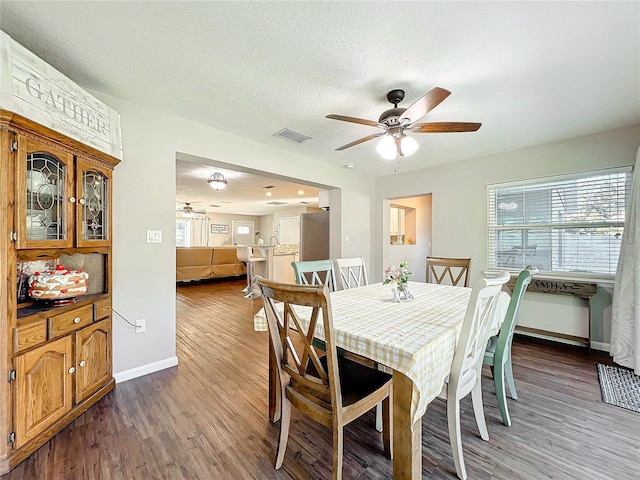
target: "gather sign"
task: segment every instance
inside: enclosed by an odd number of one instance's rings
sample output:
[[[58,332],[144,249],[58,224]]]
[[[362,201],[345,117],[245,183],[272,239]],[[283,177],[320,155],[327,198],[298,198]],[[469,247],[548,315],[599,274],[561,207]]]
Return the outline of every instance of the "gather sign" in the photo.
[[[120,118],[119,114],[31,52],[13,40],[5,32],[0,32],[0,108],[23,116],[117,158],[122,160],[122,148]]]

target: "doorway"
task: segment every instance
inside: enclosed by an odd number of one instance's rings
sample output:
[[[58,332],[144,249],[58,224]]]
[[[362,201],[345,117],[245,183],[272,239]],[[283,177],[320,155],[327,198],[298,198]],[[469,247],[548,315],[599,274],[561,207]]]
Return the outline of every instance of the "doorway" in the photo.
[[[233,230],[232,235],[232,245],[251,245],[255,242],[253,241],[255,225],[253,221],[242,221],[232,220],[232,227]]]
[[[417,196],[401,198],[385,199],[385,214],[389,220],[387,224],[388,228],[383,230],[383,256],[386,265],[398,265],[405,260],[413,273],[412,280],[419,281],[426,281],[426,257],[432,254],[432,194],[426,194]]]

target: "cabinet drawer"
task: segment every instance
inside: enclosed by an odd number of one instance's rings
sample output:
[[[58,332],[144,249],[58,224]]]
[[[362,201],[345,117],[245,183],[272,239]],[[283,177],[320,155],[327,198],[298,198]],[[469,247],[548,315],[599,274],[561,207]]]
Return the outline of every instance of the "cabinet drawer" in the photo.
[[[58,315],[54,316],[49,319],[49,338],[52,339],[66,334],[90,324],[93,322],[93,305],[89,305]]]
[[[16,353],[41,343],[47,340],[47,329],[46,320],[44,319],[39,321],[19,326],[14,329],[14,353]]]
[[[101,319],[109,317],[111,315],[112,305],[110,297],[109,299],[101,300],[94,303],[94,319],[97,321]]]

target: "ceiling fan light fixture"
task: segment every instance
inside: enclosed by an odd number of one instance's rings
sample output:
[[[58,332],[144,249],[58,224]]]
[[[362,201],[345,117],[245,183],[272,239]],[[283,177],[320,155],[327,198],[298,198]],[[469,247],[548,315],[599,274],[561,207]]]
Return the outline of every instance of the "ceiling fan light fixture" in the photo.
[[[218,172],[214,172],[207,181],[211,187],[217,191],[225,188],[228,182],[224,175]]]
[[[384,135],[378,143],[376,149],[378,153],[383,159],[388,160],[395,160],[397,156],[397,148],[395,144],[395,138],[391,135]]]
[[[417,141],[413,138],[409,136],[403,135],[400,141],[400,145],[401,151],[403,156],[409,156],[415,153],[419,149],[419,145]]]

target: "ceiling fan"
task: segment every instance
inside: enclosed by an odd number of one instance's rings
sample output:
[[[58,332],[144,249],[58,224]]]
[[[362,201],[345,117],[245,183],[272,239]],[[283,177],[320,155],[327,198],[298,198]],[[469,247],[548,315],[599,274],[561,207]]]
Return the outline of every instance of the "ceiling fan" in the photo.
[[[208,213],[204,210],[196,210],[192,207],[190,202],[185,202],[184,206],[176,209],[177,212],[182,212],[183,216],[191,216],[194,214],[204,214]]]
[[[404,90],[394,89],[387,93],[387,99],[394,107],[382,113],[377,122],[360,118],[331,114],[326,116],[326,118],[377,127],[385,131],[364,137],[337,148],[336,151],[341,151],[379,137],[383,137],[376,148],[378,152],[384,159],[395,160],[398,156],[409,156],[419,149],[417,141],[405,133],[441,133],[477,131],[482,124],[469,122],[442,122],[416,123],[426,114],[437,106],[452,93],[447,90],[439,87],[435,87],[421,97],[407,108],[397,107],[404,98],[405,94]]]

